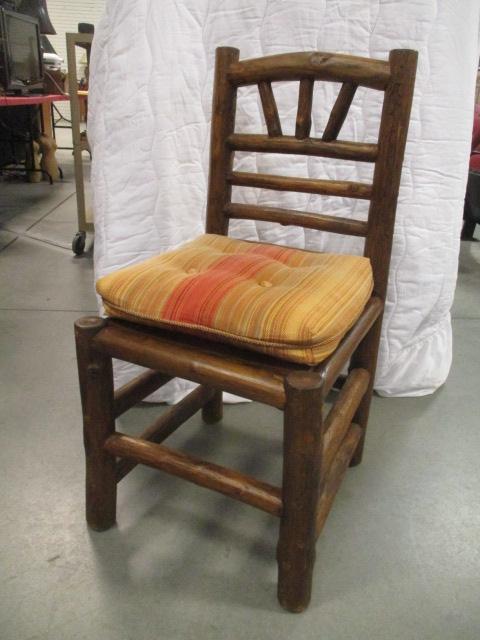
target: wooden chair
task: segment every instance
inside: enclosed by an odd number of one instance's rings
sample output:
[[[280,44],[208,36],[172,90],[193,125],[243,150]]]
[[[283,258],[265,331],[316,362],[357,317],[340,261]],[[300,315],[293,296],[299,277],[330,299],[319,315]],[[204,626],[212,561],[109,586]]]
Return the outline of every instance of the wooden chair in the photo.
[[[283,607],[295,613],[304,610],[309,604],[316,542],[347,467],[361,461],[374,378],[387,283],[397,200],[415,78],[417,53],[411,50],[392,50],[387,61],[316,52],[302,52],[240,61],[237,48],[217,48],[211,134],[211,153],[206,232],[227,236],[229,218],[267,221],[365,238],[364,256],[370,258],[375,288],[361,315],[327,359],[313,366],[295,363],[205,338],[112,318],[87,317],[77,321],[75,327],[84,424],[86,459],[86,515],[89,526],[104,531],[116,523],[116,484],[140,462],[252,505],[280,518],[278,550],[278,598]],[[216,422],[222,417],[222,390],[279,408],[284,411],[283,484],[280,488],[159,444],[200,408],[205,422]],[[310,155],[375,163],[372,184],[266,175],[232,171],[235,150]],[[230,202],[232,185],[370,199],[368,222],[339,217]],[[115,418],[176,376],[200,383],[198,387],[159,419],[138,438],[115,431]],[[377,144],[336,140],[358,85],[385,92]],[[269,135],[240,134],[234,131],[237,87],[258,84]],[[322,138],[310,138],[313,85],[318,80],[342,83]],[[295,136],[282,134],[271,81],[300,81]],[[112,357],[148,368],[138,378],[114,392],[112,373]],[[339,388],[337,399],[327,416],[322,415],[323,400],[333,387]],[[348,362],[348,376],[339,375]]]

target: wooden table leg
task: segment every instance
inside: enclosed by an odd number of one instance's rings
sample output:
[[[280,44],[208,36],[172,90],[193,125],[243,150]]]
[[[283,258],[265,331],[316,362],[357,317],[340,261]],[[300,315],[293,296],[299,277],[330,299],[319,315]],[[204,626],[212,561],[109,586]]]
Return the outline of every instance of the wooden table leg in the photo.
[[[43,103],[39,106],[41,107],[42,121],[42,128],[45,135],[54,139],[54,134],[52,116],[51,103]]]

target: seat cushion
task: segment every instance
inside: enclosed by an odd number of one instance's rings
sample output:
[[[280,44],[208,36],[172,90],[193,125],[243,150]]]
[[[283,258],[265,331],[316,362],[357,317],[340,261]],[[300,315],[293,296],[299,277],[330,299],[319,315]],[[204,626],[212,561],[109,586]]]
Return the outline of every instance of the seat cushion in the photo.
[[[174,250],[112,273],[98,280],[96,289],[102,298],[107,315],[136,322],[194,334],[258,351],[286,360],[311,365],[318,363],[334,351],[342,337],[360,315],[372,292],[373,282],[370,262],[366,257],[321,253],[239,240],[207,233]]]

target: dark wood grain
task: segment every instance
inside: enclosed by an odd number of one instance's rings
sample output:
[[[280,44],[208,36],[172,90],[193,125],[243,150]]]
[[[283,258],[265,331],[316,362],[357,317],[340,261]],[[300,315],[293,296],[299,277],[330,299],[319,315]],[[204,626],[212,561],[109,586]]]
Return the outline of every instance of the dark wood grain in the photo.
[[[294,137],[285,135],[280,138],[273,138],[260,134],[244,134],[234,133],[227,138],[227,142],[232,149],[240,151],[279,153],[315,156],[369,162],[375,162],[378,154],[378,148],[377,144],[342,141],[325,142],[316,138],[310,138],[303,140],[299,140]]]
[[[231,64],[239,58],[239,49],[227,47],[221,47],[216,49],[216,58],[212,110],[209,172],[207,205],[206,228],[207,233],[226,234],[228,229],[228,221],[223,214],[223,210],[231,195],[231,186],[225,179],[226,175],[233,169],[233,152],[226,142],[227,137],[234,132],[236,105],[236,91],[227,78],[226,74]]]
[[[223,416],[223,394],[221,390],[214,390],[212,396],[205,404],[202,409],[202,420],[207,424],[213,424],[221,420]]]
[[[362,429],[357,425],[352,423],[342,443],[330,468],[318,503],[316,515],[316,538],[320,534],[332,505],[336,494],[339,488],[347,470],[352,456],[357,446],[362,434]]]
[[[383,302],[377,297],[372,297],[354,326],[344,337],[340,342],[335,352],[317,367],[323,378],[323,386],[325,393],[329,392],[343,369],[351,357],[375,323],[383,310]],[[359,366],[355,368],[367,368]]]
[[[328,142],[335,141],[346,118],[355,94],[358,85],[346,82],[342,86],[334,104],[322,137],[323,141]]]
[[[376,294],[384,300],[386,295],[396,209],[405,147],[408,129],[418,52],[409,50],[395,50],[390,53],[390,60],[392,79],[385,92],[378,142],[378,156],[374,171],[371,203],[369,209],[369,232],[365,247],[365,255],[371,259]]]
[[[365,369],[353,369],[350,372],[334,404],[325,420],[324,426],[323,447],[322,470],[323,475],[327,474],[338,450],[351,424],[354,415],[369,385],[370,375]]]
[[[372,198],[369,209],[369,232],[366,239],[364,254],[371,260],[374,282],[374,291],[382,300],[386,299],[396,211],[404,153],[407,137],[414,86],[418,54],[411,50],[392,50],[389,56],[391,72],[391,80],[385,92],[379,135],[379,153],[374,172]],[[356,452],[351,461],[352,466],[360,463],[362,455],[376,368],[383,316],[380,316],[353,356],[351,366],[366,368],[371,376],[370,386],[353,419],[363,428],[363,434]]]
[[[181,425],[203,407],[211,399],[214,394],[214,390],[203,386],[199,386],[187,395],[183,400],[171,407],[163,414],[139,436],[139,439],[156,443],[161,443],[177,430]],[[137,466],[137,462],[131,459],[122,459],[117,464],[116,476],[118,482]]]
[[[165,372],[173,377],[177,376],[216,388],[221,388],[232,393],[278,407],[283,408],[285,396],[282,377],[275,373],[275,369],[257,366],[235,356],[235,349],[224,349],[225,356],[217,354],[214,349],[204,351],[185,340],[176,340],[174,334],[168,337],[145,333],[141,329],[136,329],[123,323],[109,322],[105,329],[96,336],[95,340],[98,347],[116,358]],[[231,354],[229,359],[227,353]]]
[[[283,505],[277,554],[278,562],[278,596],[280,604],[289,611],[298,612],[303,611],[310,601],[313,569],[315,560],[315,543],[316,509],[318,503],[322,448],[322,378],[314,372],[294,372],[285,379],[286,402],[284,414],[283,487],[282,495]]]
[[[114,393],[114,411],[115,417],[119,417],[129,409],[171,380],[171,377],[165,375],[157,371],[150,370],[141,374],[134,379],[123,386]]]
[[[312,179],[288,176],[284,176],[234,171],[228,175],[228,182],[232,185],[286,191],[290,191],[315,194],[336,196],[359,199],[370,199],[373,187],[369,184],[356,182]]]
[[[163,445],[152,443],[117,432],[108,438],[105,444],[105,448],[111,455],[132,460],[182,478],[201,486],[209,488],[231,497],[274,515],[280,516],[282,508],[281,493],[278,488],[232,470],[168,448]]]
[[[280,120],[276,103],[272,88],[271,83],[267,81],[263,81],[258,84],[258,87],[262,105],[265,121],[267,127],[268,135],[272,137],[282,136],[282,130]]]
[[[103,449],[105,441],[115,430],[112,362],[110,357],[94,348],[93,339],[106,325],[106,321],[100,317],[90,316],[75,321],[75,332],[79,378],[83,414],[84,442],[86,461],[86,521],[93,530],[103,531],[113,526],[116,520],[116,479],[115,458]]]
[[[284,225],[290,225],[294,224],[301,227],[355,236],[365,237],[367,233],[367,223],[362,221],[339,217],[279,208],[243,204],[239,203],[231,203],[225,208],[225,213],[229,218],[236,219],[245,219],[258,220],[277,223]]]
[[[278,594],[281,605],[290,611],[304,611],[310,599],[316,535],[320,532],[349,464],[357,464],[361,459],[373,385],[387,284],[396,207],[412,97],[417,54],[412,51],[392,50],[388,62],[321,52],[305,52],[239,61],[238,50],[226,47],[217,49],[211,133],[211,156],[207,209],[207,233],[227,234],[229,218],[258,220],[366,237],[365,252],[372,265],[375,292],[357,321],[328,358],[314,367],[287,362],[220,342],[222,338],[160,329],[114,319],[86,318],[76,322],[77,351],[84,423],[87,475],[87,519],[91,527],[104,530],[115,522],[116,482],[139,462],[220,492],[280,517],[280,533],[277,550],[279,571]],[[222,389],[284,410],[283,476],[281,489],[234,471],[170,449],[159,444],[200,407],[207,423],[221,419]],[[233,172],[234,151],[299,154],[375,163],[373,184]],[[371,199],[368,222],[272,207],[231,203],[232,185]],[[203,385],[165,413],[138,438],[114,433],[114,418],[157,385],[177,375]],[[385,91],[378,144],[336,141],[358,85]],[[237,86],[259,83],[269,135],[234,133]],[[310,138],[313,81],[326,80],[343,83],[322,140]],[[279,80],[300,80],[300,87],[295,136],[283,136],[270,83]],[[116,357],[154,370],[119,390],[114,404],[111,358]],[[342,388],[323,425],[322,403],[334,384]],[[350,362],[347,378],[339,376]]]
[[[258,83],[262,81],[278,81],[310,79],[338,82],[351,82],[359,85],[381,90],[386,88],[390,78],[389,65],[385,61],[333,53],[319,52],[300,52],[274,55],[261,58],[243,60],[232,64],[228,71],[228,78],[232,84],[239,86]]]
[[[346,381],[347,377],[347,374],[342,373],[337,377],[332,386],[332,389],[339,390],[341,390]]]
[[[313,79],[303,78],[299,84],[299,95],[296,121],[295,138],[300,139],[308,138],[310,134],[312,121],[311,117],[314,83]]]
[[[355,413],[353,419],[362,429],[362,434],[357,449],[350,462],[351,466],[356,466],[360,463],[362,458],[370,407],[374,386],[375,375],[378,356],[378,350],[380,342],[383,313],[381,313],[375,322],[359,344],[358,348],[352,354],[350,367],[362,367],[369,371],[370,375],[370,380],[369,385]]]

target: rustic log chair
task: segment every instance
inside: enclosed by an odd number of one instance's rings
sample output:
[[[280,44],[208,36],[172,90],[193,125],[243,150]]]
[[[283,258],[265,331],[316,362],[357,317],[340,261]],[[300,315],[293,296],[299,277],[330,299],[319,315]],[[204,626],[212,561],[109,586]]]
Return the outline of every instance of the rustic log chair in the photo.
[[[278,598],[283,607],[296,613],[305,609],[310,599],[315,544],[347,467],[360,463],[371,399],[390,260],[395,213],[415,79],[417,52],[410,50],[392,50],[387,61],[316,52],[303,52],[239,61],[238,49],[224,47],[217,49],[211,134],[211,151],[206,230],[210,234],[227,235],[229,218],[267,221],[365,238],[364,256],[369,257],[373,273],[373,294],[356,322],[329,357],[315,366],[297,364],[205,338],[112,318],[85,317],[75,323],[86,452],[86,518],[91,528],[104,531],[116,523],[116,484],[140,462],[239,500],[281,518],[278,547]],[[159,444],[201,408],[205,423],[217,422],[222,417],[222,389],[284,410],[283,487],[275,487],[247,476],[166,447]],[[312,155],[374,163],[373,184],[264,175],[233,171],[234,151],[246,151]],[[370,199],[368,222],[283,209],[231,203],[232,185]],[[201,384],[183,400],[165,413],[138,438],[115,431],[115,418],[176,376]],[[337,139],[358,85],[385,92],[377,144],[341,141]],[[269,135],[248,135],[234,132],[237,87],[257,83]],[[310,137],[313,85],[316,80],[343,83],[321,139]],[[283,135],[271,84],[272,81],[300,81],[295,136]],[[112,357],[147,367],[148,371],[118,390],[113,390]],[[341,390],[327,417],[322,417],[322,403],[333,386]],[[348,377],[340,374],[349,361]]]

